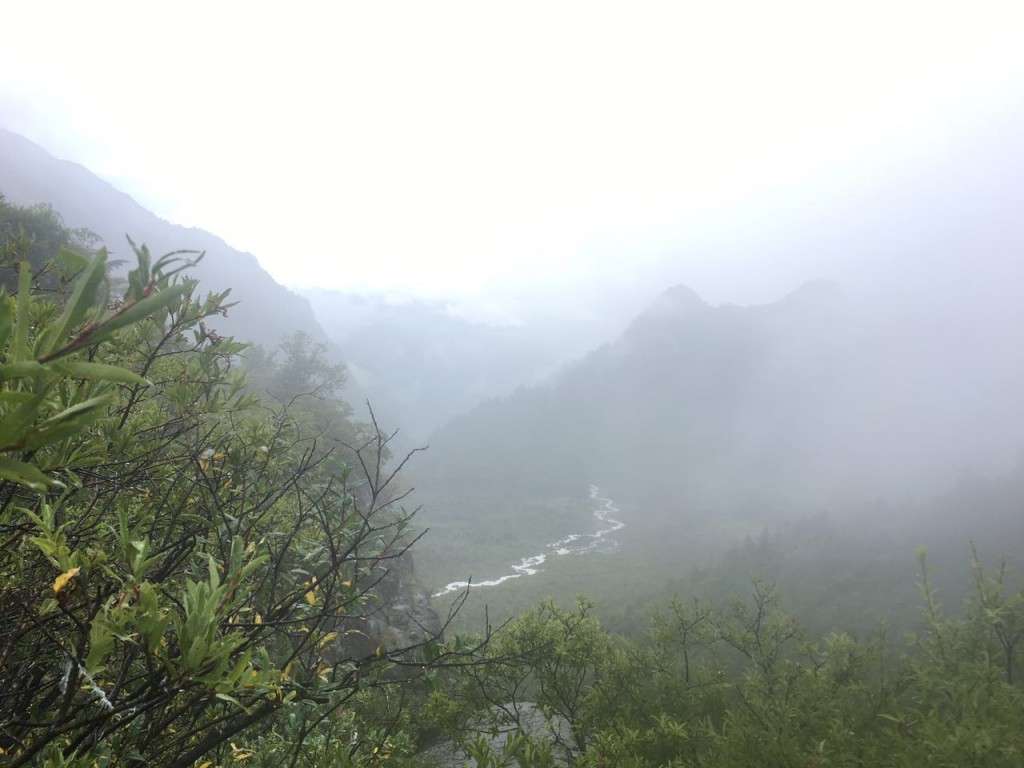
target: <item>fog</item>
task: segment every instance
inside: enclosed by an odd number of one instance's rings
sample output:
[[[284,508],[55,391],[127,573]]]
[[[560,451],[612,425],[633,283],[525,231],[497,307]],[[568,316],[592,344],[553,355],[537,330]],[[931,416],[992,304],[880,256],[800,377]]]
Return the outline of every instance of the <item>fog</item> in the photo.
[[[67,20],[40,46],[30,34],[8,41],[0,73],[0,122],[65,158],[84,164],[170,221],[203,227],[256,257],[284,285],[404,296],[450,304],[459,313],[490,322],[525,322],[541,312],[606,317],[610,307],[621,326],[666,285],[686,283],[712,303],[765,303],[816,277],[839,280],[922,268],[951,245],[936,219],[979,214],[979,197],[1001,197],[1004,212],[1019,198],[1019,130],[1024,64],[1011,5],[980,3],[968,12],[921,3],[869,4],[849,15],[808,3],[784,3],[769,10],[746,4],[699,10],[654,5],[604,11],[583,3],[499,13],[464,4],[384,11],[316,8],[296,16],[246,9],[242,28],[235,9],[182,8],[166,17],[123,3],[99,11],[59,5]],[[45,27],[46,3],[12,10],[15,28]],[[205,55],[153,55],[153,46],[186,44]],[[67,56],[83,36],[91,42],[90,57]]]
[[[401,359],[389,368],[389,378],[413,387],[450,366],[454,375],[429,399],[406,394],[407,405],[422,411],[407,419],[399,418],[425,441],[431,429],[487,396],[506,396],[522,384],[533,383],[587,352],[612,341],[669,286],[686,285],[710,305],[767,305],[781,300],[807,281],[826,279],[840,286],[847,320],[860,336],[858,356],[878,349],[877,370],[896,367],[904,372],[890,384],[903,388],[907,375],[942,384],[944,392],[932,394],[948,422],[975,419],[975,429],[962,428],[957,437],[920,434],[921,444],[946,454],[947,465],[967,466],[980,459],[979,451],[1002,467],[1014,460],[1021,435],[1008,430],[1004,414],[1015,409],[1013,388],[1020,379],[1020,357],[1014,332],[1024,320],[1020,291],[1024,281],[1024,220],[1019,214],[1024,202],[1024,120],[1015,106],[996,123],[943,144],[941,153],[904,158],[883,174],[853,180],[841,191],[824,187],[813,200],[769,200],[756,217],[702,223],[702,235],[682,227],[672,254],[639,251],[635,262],[621,262],[603,274],[581,274],[571,286],[535,284],[507,313],[475,314],[452,302],[434,305],[439,324],[412,320],[404,327],[409,339],[422,332],[430,337],[429,355],[405,377]],[[309,293],[326,325],[349,337],[361,337],[360,348],[374,347],[373,335],[362,333],[362,320],[342,311],[343,303]],[[474,358],[455,338],[488,337]],[[476,378],[472,398],[456,398],[460,383]],[[496,354],[505,360],[485,363],[486,356]],[[379,365],[368,358],[359,361],[370,368]],[[817,355],[830,351],[827,346],[807,353]],[[532,348],[532,357],[518,350]]]
[[[351,399],[369,398],[383,423],[399,430],[398,447],[432,446],[404,475],[424,505],[421,569],[440,591],[473,575],[506,590],[509,563],[528,559],[530,582],[571,593],[595,561],[635,570],[634,585],[672,580],[743,542],[825,514],[838,538],[866,519],[872,534],[904,543],[939,535],[950,548],[977,537],[1012,547],[1024,537],[1012,515],[1024,442],[1024,346],[1024,68],[1018,8],[978,3],[968,11],[923,4],[860,5],[855,18],[818,4],[746,5],[704,11],[648,6],[612,12],[581,5],[489,11],[467,4],[395,12],[312,8],[300,13],[183,6],[167,19],[129,4],[113,10],[60,6],[67,19],[46,42],[16,34],[0,55],[0,125],[93,172],[169,222],[209,230],[163,229],[95,184],[78,187],[84,169],[37,173],[28,161],[0,166],[0,190],[16,203],[53,202],[72,226],[95,226],[109,243],[121,241],[118,220],[130,221],[156,243],[192,238],[211,250],[202,279],[234,293],[257,316],[229,329],[271,347],[295,326],[327,344],[325,355],[348,366]],[[587,537],[597,488],[623,527],[600,531],[601,549],[558,559],[547,578],[534,561],[543,546]],[[45,25],[46,3],[10,11],[22,29]],[[255,288],[263,271],[309,300]]]

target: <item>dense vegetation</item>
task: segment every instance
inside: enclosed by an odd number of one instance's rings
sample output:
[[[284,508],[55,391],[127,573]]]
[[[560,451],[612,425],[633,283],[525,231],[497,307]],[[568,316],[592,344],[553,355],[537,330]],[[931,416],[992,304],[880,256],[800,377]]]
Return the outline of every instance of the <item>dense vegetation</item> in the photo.
[[[1024,762],[1024,593],[1005,567],[983,568],[978,554],[1017,540],[1023,472],[998,482],[967,480],[936,505],[946,517],[905,515],[904,536],[874,535],[824,516],[761,533],[685,580],[660,572],[642,574],[653,588],[602,624],[588,601],[544,600],[482,638],[410,636],[388,627],[384,595],[409,584],[410,521],[389,439],[374,423],[358,424],[338,394],[344,375],[310,336],[297,335],[277,353],[253,349],[217,333],[216,322],[229,307],[225,293],[198,297],[196,284],[183,276],[194,254],[175,254],[156,260],[142,247],[127,278],[114,278],[87,232],[69,232],[48,208],[20,209],[1,202],[0,327],[0,756],[8,765],[87,766],[424,766],[460,764],[459,746],[482,765],[671,766],[1016,766]],[[948,520],[931,551],[948,562],[947,541],[966,543],[966,508],[987,531],[965,576],[972,589],[965,609],[943,610],[937,590],[922,553],[913,572],[914,525]],[[917,634],[873,624],[863,602],[919,581]],[[522,536],[555,514],[577,521],[590,513],[577,499],[548,497],[491,511],[519,519]],[[530,735],[516,729],[538,714],[550,729]]]
[[[568,611],[547,602],[508,627],[489,648],[496,663],[457,680],[451,696],[434,703],[458,724],[453,701],[463,702],[463,715],[491,706],[491,721],[516,721],[526,700],[535,701],[553,720],[570,725],[553,731],[553,755],[578,766],[887,766],[1017,766],[1024,758],[1024,693],[1019,676],[1024,635],[1024,592],[1008,590],[1003,570],[987,573],[975,562],[975,593],[964,618],[944,618],[926,576],[923,582],[926,626],[903,657],[891,659],[883,635],[859,642],[846,633],[810,637],[796,621],[779,610],[771,587],[755,581],[750,599],[720,609],[701,602],[673,602],[668,612],[656,617],[643,645],[617,640],[601,629],[585,602]],[[478,742],[475,752],[498,766],[504,753],[531,754],[522,765],[552,765],[547,748],[511,738],[503,751]]]
[[[328,396],[309,397],[319,368],[298,366],[310,346],[294,343],[285,368],[264,358],[261,370],[269,395],[256,394],[238,367],[244,346],[218,334],[212,325],[229,307],[224,293],[198,298],[195,283],[179,275],[190,263],[182,253],[153,261],[144,247],[137,250],[138,266],[122,281],[109,278],[105,251],[86,257],[66,249],[44,254],[40,245],[74,245],[57,216],[47,209],[22,210],[4,205],[4,273],[17,290],[0,289],[0,452],[0,569],[4,574],[0,600],[0,747],[9,764],[88,765],[158,764],[182,766],[258,755],[265,764],[357,757],[383,748],[383,729],[358,725],[354,701],[396,681],[395,665],[426,661],[416,648],[374,634],[375,594],[407,553],[406,519],[386,466],[387,436],[349,421],[345,410]],[[124,282],[122,297],[110,296],[117,282]]]

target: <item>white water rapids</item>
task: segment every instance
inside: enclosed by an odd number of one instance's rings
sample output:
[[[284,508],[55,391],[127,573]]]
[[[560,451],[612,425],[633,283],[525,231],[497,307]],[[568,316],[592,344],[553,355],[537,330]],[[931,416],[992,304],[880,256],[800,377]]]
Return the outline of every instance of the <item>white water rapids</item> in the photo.
[[[557,541],[546,545],[544,552],[524,558],[510,568],[512,572],[496,578],[482,581],[458,581],[447,584],[443,589],[431,596],[436,597],[470,588],[493,587],[510,580],[539,573],[549,556],[579,555],[603,550],[614,551],[618,544],[607,536],[625,527],[625,523],[612,518],[610,514],[620,512],[611,499],[599,496],[599,487],[591,485],[589,490],[591,499],[602,504],[593,514],[599,524],[610,526],[589,534],[575,533]]]

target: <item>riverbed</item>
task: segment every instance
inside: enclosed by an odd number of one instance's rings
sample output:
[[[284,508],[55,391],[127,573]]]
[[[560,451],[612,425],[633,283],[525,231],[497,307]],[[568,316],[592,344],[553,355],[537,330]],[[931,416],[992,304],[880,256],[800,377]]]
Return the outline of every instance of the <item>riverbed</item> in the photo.
[[[509,566],[507,572],[489,579],[451,582],[432,596],[437,597],[464,590],[498,586],[511,580],[538,574],[549,558],[612,552],[618,548],[618,543],[611,535],[625,527],[625,523],[612,517],[619,512],[612,499],[601,496],[599,486],[591,485],[589,489],[590,499],[598,505],[593,514],[598,530],[586,533],[571,533],[554,542],[544,545],[539,553],[524,557],[516,563]]]

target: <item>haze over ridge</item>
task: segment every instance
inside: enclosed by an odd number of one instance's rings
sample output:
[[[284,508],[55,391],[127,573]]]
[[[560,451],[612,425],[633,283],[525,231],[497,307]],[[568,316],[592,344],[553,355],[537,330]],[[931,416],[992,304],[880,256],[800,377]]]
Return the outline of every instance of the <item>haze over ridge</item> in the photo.
[[[801,283],[820,276],[846,283],[866,272],[920,272],[946,257],[925,251],[919,233],[941,242],[965,237],[951,222],[980,198],[1011,210],[1021,199],[1022,52],[1014,3],[983,2],[967,7],[917,2],[865,3],[853,13],[815,3],[783,2],[769,9],[747,2],[702,8],[640,3],[626,9],[567,3],[556,9],[526,3],[502,12],[461,3],[426,9],[409,3],[392,15],[373,8],[312,8],[294,15],[247,7],[241,36],[237,8],[203,6],[199,25],[188,2],[153,28],[148,10],[124,4],[98,9],[62,8],[67,23],[50,29],[49,49],[17,34],[4,46],[9,66],[0,67],[0,120],[61,156],[83,162],[169,220],[202,226],[256,256],[284,284],[414,296],[455,303],[463,313],[500,322],[525,321],[545,312],[595,317],[617,308],[623,323],[669,283],[690,284],[712,303],[761,303],[778,299]],[[44,3],[11,8],[11,28],[46,28]],[[218,56],[152,56],[152,42],[185,40]],[[83,33],[93,36],[91,54],[69,65],[51,50],[74,49]],[[940,276],[947,284],[963,279],[961,270]]]

